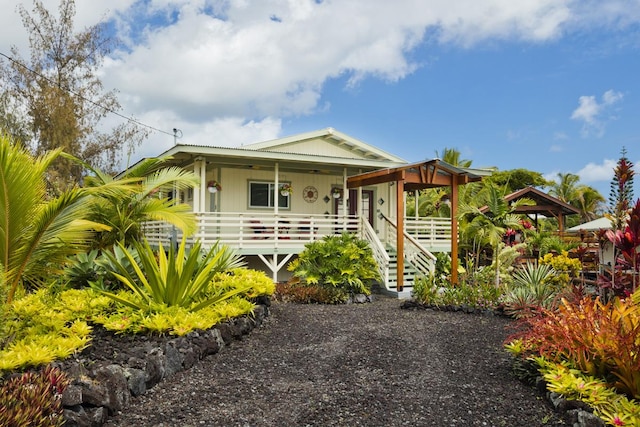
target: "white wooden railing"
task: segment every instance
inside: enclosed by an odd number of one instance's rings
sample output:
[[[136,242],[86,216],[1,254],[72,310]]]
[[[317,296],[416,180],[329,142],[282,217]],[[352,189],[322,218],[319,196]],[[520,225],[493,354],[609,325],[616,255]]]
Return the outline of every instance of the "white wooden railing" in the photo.
[[[404,247],[404,259],[416,268],[422,275],[429,275],[434,271],[435,267],[436,257],[421,244],[422,243],[406,232],[403,233],[404,239],[403,243]],[[386,225],[387,229],[386,235],[387,237],[386,244],[396,249],[397,243],[397,225],[385,216],[381,214],[381,219]],[[431,221],[426,222],[431,224]]]
[[[366,219],[361,217],[361,233],[360,238],[369,242],[371,248],[373,253],[373,256],[376,261],[381,278],[381,283],[385,284],[385,286],[388,286],[390,274],[389,275],[390,258],[384,246],[371,225]]]
[[[199,238],[205,248],[217,241],[246,253],[253,251],[265,253],[271,251],[293,251],[298,250],[308,242],[320,239],[326,235],[340,234],[345,231],[360,233],[361,222],[354,216],[332,215],[319,215],[256,213],[246,212],[238,213],[222,213],[209,212],[196,214],[197,230],[195,234],[189,238],[190,243]],[[169,224],[162,221],[150,221],[145,224],[144,233],[148,241],[152,244],[161,242],[165,245],[172,241],[179,241],[182,237],[181,233]]]

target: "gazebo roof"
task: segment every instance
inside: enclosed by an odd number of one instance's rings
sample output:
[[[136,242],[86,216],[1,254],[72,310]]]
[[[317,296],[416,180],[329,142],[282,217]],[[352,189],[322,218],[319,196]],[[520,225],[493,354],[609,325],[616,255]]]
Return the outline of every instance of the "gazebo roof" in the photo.
[[[367,185],[373,185],[382,183],[404,181],[404,190],[411,191],[452,185],[452,178],[457,185],[461,185],[482,180],[483,176],[491,175],[489,171],[466,168],[459,168],[439,159],[434,159],[427,161],[419,162],[400,166],[361,174],[349,177],[347,183],[347,188],[355,188]]]
[[[514,213],[529,214],[542,214],[556,217],[569,215],[580,214],[580,210],[566,203],[561,200],[533,187],[529,186],[505,196],[505,201],[510,202],[524,198],[532,199],[536,205],[528,206],[519,206]]]

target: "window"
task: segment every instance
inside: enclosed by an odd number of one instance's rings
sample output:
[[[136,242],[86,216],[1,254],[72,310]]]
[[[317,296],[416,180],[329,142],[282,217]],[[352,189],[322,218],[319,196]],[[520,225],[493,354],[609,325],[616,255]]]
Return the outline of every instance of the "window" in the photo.
[[[249,208],[270,208],[274,207],[274,197],[275,183],[271,182],[261,182],[249,181]],[[290,205],[290,196],[282,196],[278,191],[278,204],[279,208],[289,209]]]

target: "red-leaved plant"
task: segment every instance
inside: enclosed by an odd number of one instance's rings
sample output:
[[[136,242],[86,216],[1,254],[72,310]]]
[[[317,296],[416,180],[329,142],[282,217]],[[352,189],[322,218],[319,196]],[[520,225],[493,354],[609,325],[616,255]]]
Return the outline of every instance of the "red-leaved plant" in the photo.
[[[542,310],[542,315],[523,320],[528,327],[515,334],[508,340],[520,339],[527,350],[525,356],[538,355],[554,361],[566,361],[585,373],[605,380],[609,385],[635,399],[640,398],[640,311],[631,298],[623,299],[615,298],[605,304],[598,298],[586,297],[574,302],[563,300],[557,310]]]
[[[613,244],[617,250],[618,255],[612,278],[602,275],[600,276],[598,281],[601,287],[605,289],[611,289],[615,295],[622,296],[629,296],[638,288],[638,277],[640,270],[640,200],[639,198],[633,208],[629,210],[628,218],[624,228],[617,231],[607,230],[605,235]]]
[[[0,383],[0,426],[60,426],[64,425],[63,411],[61,401],[63,392],[68,384],[68,380],[61,370],[48,366],[38,372],[28,372]]]

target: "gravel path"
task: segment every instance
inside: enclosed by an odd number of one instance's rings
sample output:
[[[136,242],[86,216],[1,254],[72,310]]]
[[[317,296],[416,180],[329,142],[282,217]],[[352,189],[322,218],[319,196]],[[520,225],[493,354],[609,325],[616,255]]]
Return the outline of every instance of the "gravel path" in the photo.
[[[178,373],[133,401],[126,412],[110,419],[106,426],[413,426],[564,426],[561,418],[535,390],[521,383],[510,374],[510,357],[502,348],[502,342],[509,333],[506,319],[489,316],[426,310],[403,310],[398,300],[378,296],[372,304],[333,306],[274,303],[271,308],[271,316],[245,339],[202,361],[191,370]]]

